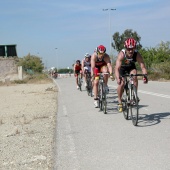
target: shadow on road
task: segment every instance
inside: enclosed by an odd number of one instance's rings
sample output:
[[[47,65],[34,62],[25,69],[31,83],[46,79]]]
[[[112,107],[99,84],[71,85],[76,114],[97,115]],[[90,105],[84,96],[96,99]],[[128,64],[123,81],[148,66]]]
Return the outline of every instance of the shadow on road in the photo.
[[[170,119],[170,112],[166,112],[162,113],[155,113],[148,115],[141,115],[139,114],[138,128],[139,127],[144,127],[151,126],[161,123],[161,120],[164,119]]]
[[[118,102],[117,99],[117,90],[115,89],[110,88],[109,90],[109,94],[107,96],[107,114],[118,114],[117,107]]]

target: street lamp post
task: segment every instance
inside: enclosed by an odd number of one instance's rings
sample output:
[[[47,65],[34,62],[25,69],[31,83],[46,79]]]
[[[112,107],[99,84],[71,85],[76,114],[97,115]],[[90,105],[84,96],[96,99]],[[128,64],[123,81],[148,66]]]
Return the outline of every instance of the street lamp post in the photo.
[[[57,73],[58,71],[58,60],[57,49],[59,48],[55,48],[56,52],[56,56],[57,66]]]
[[[111,54],[111,11],[116,10],[115,8],[106,8],[108,9],[103,9],[103,11],[109,11],[109,30],[110,44],[110,56]]]

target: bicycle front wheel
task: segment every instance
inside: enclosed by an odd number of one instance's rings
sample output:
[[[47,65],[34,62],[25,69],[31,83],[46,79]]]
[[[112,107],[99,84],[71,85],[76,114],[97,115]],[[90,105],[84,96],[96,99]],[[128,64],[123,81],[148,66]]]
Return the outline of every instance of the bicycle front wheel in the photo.
[[[124,89],[123,96],[122,95],[122,100],[123,114],[125,119],[128,120],[129,118],[129,102],[128,98],[129,100],[128,94],[129,96],[129,89]]]
[[[79,90],[82,91],[82,87],[81,78],[79,76],[78,82]]]
[[[89,90],[89,96],[93,97],[91,96],[93,96],[92,91],[92,83],[90,79],[89,82],[89,88],[88,86]]]
[[[99,100],[99,107],[102,112],[103,109],[103,99],[102,101],[103,95],[103,84],[99,83],[98,92],[99,98],[98,102]]]
[[[134,126],[137,126],[138,120],[139,108],[138,103],[137,90],[135,86],[133,85],[131,89],[130,102],[130,106],[131,116],[132,122]]]
[[[90,78],[88,78],[87,81],[87,85],[86,89],[89,97],[90,95],[92,98],[92,83]]]
[[[103,108],[102,109],[104,114],[107,114],[107,99],[105,89],[103,85],[103,93],[102,98]]]

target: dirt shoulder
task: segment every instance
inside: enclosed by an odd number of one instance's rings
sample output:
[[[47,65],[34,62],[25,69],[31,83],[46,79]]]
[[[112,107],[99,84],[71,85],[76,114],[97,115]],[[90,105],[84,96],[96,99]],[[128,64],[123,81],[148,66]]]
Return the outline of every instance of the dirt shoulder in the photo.
[[[37,170],[51,170],[53,165],[53,149],[55,141],[54,139],[55,135],[56,120],[57,104],[57,87],[51,82],[46,83],[38,84],[24,84],[20,85],[0,86],[0,95],[1,93],[0,102],[0,156],[0,170],[26,170],[30,169]]]

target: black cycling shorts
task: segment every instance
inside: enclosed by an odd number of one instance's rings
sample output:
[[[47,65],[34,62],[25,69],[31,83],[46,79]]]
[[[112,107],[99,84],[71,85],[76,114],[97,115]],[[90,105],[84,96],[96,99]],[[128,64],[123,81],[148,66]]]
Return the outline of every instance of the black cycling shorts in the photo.
[[[121,66],[120,71],[119,72],[120,76],[127,74],[130,74],[131,71],[135,69],[136,71],[136,67],[135,64],[130,65],[132,66]]]
[[[75,74],[79,74],[81,70],[75,70]]]

